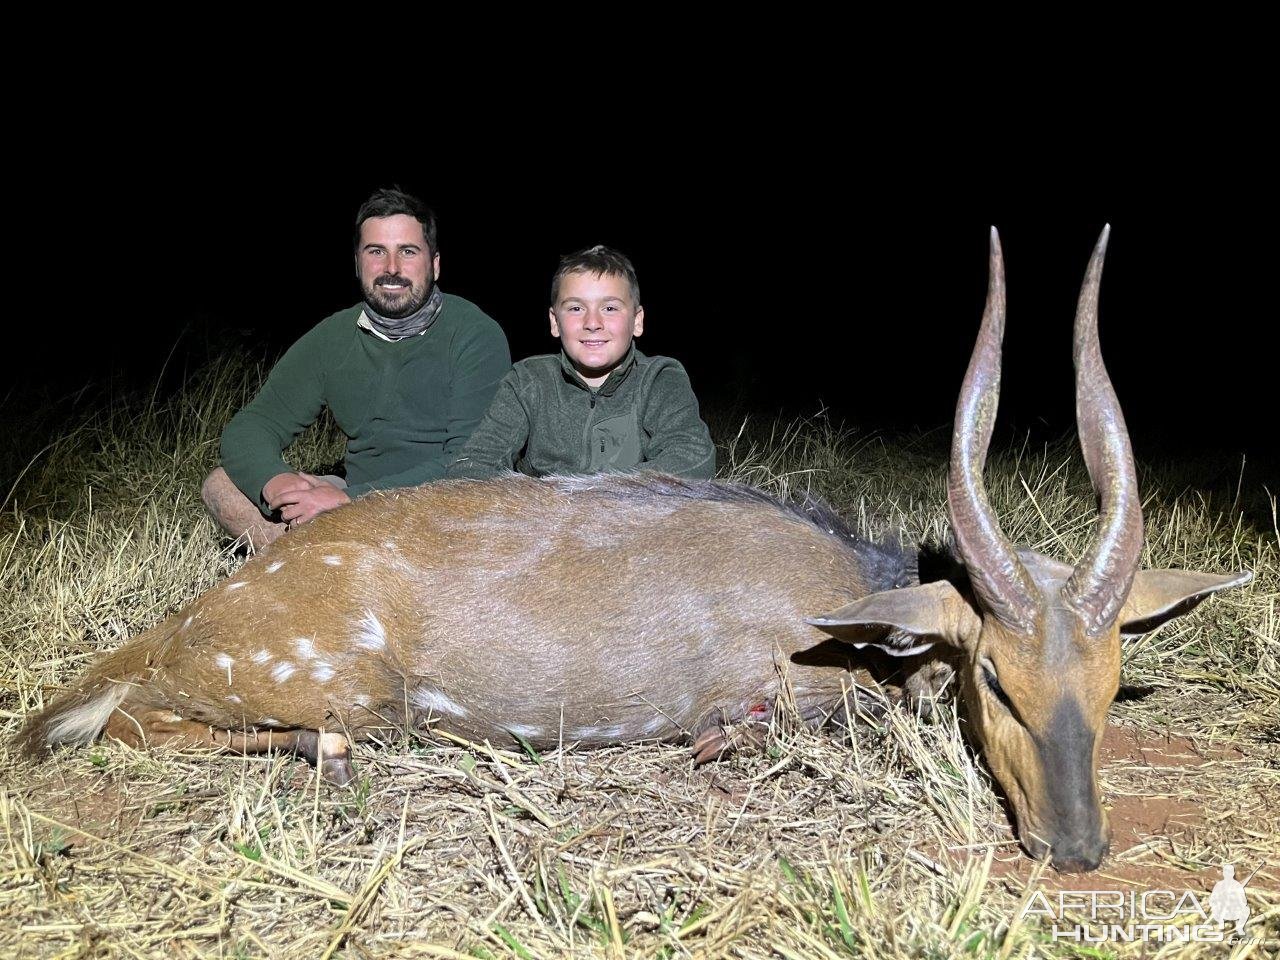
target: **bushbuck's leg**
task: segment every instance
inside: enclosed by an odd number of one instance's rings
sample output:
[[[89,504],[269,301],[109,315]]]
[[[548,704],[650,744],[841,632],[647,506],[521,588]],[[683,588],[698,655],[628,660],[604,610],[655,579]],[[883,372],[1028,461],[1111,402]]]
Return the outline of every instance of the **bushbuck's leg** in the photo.
[[[244,538],[248,540],[251,550],[259,552],[288,530],[286,524],[273,522],[266,519],[259,510],[233,483],[222,467],[217,467],[206,477],[201,490],[202,499],[210,513],[222,529],[235,539]]]
[[[762,703],[751,705],[742,721],[730,725],[720,707],[713,709],[694,731],[694,739],[690,749],[693,754],[695,767],[745,747],[761,748],[764,743],[773,709],[772,703]]]
[[[182,718],[169,711],[157,710],[141,712],[135,716],[118,709],[107,723],[106,735],[135,747],[163,744],[182,746],[206,746],[246,755],[275,751],[293,753],[303,757],[317,767],[325,778],[339,786],[344,786],[354,778],[348,740],[340,734],[308,729],[235,731],[217,728]]]

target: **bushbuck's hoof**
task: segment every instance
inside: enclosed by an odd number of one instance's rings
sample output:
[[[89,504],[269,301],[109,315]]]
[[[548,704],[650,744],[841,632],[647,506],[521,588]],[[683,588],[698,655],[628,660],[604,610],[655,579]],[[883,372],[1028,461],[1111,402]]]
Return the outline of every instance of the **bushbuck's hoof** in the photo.
[[[717,725],[706,729],[695,738],[690,748],[694,758],[694,765],[699,766],[721,756],[729,750],[728,736],[724,727]]]
[[[714,721],[695,737],[690,749],[694,757],[694,765],[698,766],[745,747],[759,748],[763,746],[768,728],[764,723],[748,721],[733,725]]]
[[[326,780],[338,786],[347,786],[355,777],[351,762],[350,745],[347,739],[340,734],[309,730],[298,731],[295,752],[312,763]]]
[[[336,786],[345,787],[356,778],[349,754],[341,757],[326,757],[320,765],[320,772],[325,779]]]
[[[338,786],[347,786],[355,777],[351,763],[350,746],[346,738],[340,734],[328,733],[321,733],[318,738],[319,770],[326,780]]]
[[[904,681],[904,698],[907,705],[925,719],[932,719],[937,710],[938,702],[951,682],[955,674],[953,667],[946,661],[934,658],[927,658],[907,674]]]

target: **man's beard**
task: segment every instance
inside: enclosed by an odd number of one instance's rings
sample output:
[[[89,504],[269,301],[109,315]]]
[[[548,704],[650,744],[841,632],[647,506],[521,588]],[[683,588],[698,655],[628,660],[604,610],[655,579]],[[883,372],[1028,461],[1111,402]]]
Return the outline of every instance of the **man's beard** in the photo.
[[[379,285],[380,282],[396,279],[405,279],[383,274],[375,278],[372,283],[364,287],[363,292],[366,301],[380,316],[393,320],[404,319],[421,309],[431,294],[434,284],[432,278],[428,275],[421,287],[416,287],[410,282],[407,294],[395,295],[395,299],[390,299]]]

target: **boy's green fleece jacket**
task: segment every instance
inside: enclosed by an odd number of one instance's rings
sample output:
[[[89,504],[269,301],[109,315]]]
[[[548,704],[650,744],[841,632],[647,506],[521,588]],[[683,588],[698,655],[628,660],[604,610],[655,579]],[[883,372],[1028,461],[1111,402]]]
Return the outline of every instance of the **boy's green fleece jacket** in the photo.
[[[661,471],[689,478],[711,478],[715,471],[715,451],[683,365],[668,357],[646,357],[633,347],[596,391],[586,385],[565,354],[538,356],[517,362],[500,385],[490,409],[465,446],[461,457],[448,466],[448,477],[484,478],[516,469],[529,475],[578,474],[639,469]]]

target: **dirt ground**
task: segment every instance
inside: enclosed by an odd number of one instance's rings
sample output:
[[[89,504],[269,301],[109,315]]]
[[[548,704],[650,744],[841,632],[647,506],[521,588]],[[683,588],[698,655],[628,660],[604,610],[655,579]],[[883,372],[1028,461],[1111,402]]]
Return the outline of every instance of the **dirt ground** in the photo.
[[[1229,809],[1218,809],[1205,798],[1231,796],[1222,789],[1224,780],[1230,783],[1232,770],[1253,767],[1259,764],[1234,745],[1202,745],[1188,737],[1173,733],[1155,734],[1113,724],[1108,727],[1102,745],[1100,778],[1111,831],[1111,851],[1099,870],[1088,874],[1058,874],[1050,868],[1041,879],[1048,889],[1067,891],[1118,889],[1209,892],[1222,875],[1220,871],[1189,873],[1187,852],[1213,847],[1215,837],[1225,833],[1275,829],[1276,810],[1259,808],[1246,797],[1234,796]],[[1024,854],[1005,850],[997,855],[991,874],[1020,884],[1031,877],[1037,865]],[[1242,863],[1237,865],[1236,879],[1270,887],[1280,886],[1280,864]]]
[[[1112,839],[1110,854],[1098,872],[1083,875],[1044,873],[1045,881],[1062,890],[1098,889],[1099,879],[1137,889],[1188,888],[1189,873],[1179,862],[1178,850],[1198,847],[1229,823],[1248,822],[1247,810],[1216,810],[1200,798],[1221,795],[1221,782],[1234,765],[1247,766],[1253,763],[1237,745],[1199,745],[1187,736],[1145,732],[1112,724],[1107,729],[1103,743],[1101,776]],[[47,816],[96,837],[106,837],[131,848],[144,821],[222,795],[218,789],[175,791],[170,797],[144,792],[145,800],[114,776],[69,775],[59,764],[26,768],[33,778],[10,786],[34,801]],[[729,769],[713,763],[701,769],[709,810],[742,800],[749,788]],[[991,874],[1020,882],[1030,878],[1037,865],[1011,841],[998,851]],[[1241,864],[1237,880],[1255,873],[1258,884],[1280,885],[1280,864]],[[299,760],[292,775],[297,789],[306,789],[309,773]],[[64,839],[68,850],[89,841],[73,833]],[[1207,873],[1203,878],[1206,891],[1222,876]],[[671,775],[658,773],[654,782],[660,784]],[[984,855],[981,849],[969,852],[970,856]],[[948,854],[965,853],[952,847]]]

